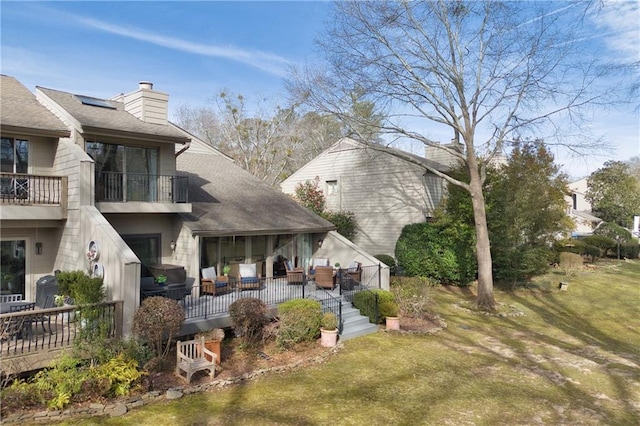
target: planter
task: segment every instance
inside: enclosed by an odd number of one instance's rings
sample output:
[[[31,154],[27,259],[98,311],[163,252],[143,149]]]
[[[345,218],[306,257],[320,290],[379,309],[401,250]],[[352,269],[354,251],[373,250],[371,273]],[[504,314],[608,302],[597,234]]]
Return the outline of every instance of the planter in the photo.
[[[217,355],[216,358],[216,363],[218,366],[221,362],[221,341],[219,340],[207,340],[209,341],[205,341],[205,348],[211,351]],[[207,355],[205,355],[205,359],[206,357],[208,361],[211,361]]]
[[[386,329],[389,330],[400,330],[400,322],[399,317],[386,317]]]
[[[332,347],[336,346],[337,342],[338,333],[338,329],[329,330],[321,329],[321,345],[324,347]]]
[[[568,289],[568,283],[564,282],[560,282],[559,285],[559,289],[562,291],[567,291]]]

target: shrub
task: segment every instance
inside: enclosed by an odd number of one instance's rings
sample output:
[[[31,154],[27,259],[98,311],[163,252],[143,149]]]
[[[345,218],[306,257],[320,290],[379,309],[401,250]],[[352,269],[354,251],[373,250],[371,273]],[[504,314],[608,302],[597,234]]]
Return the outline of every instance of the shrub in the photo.
[[[183,309],[177,301],[168,298],[155,296],[145,299],[135,313],[133,323],[133,332],[147,341],[154,349],[156,356],[162,359],[167,355],[173,338],[177,335],[185,319],[185,314]],[[166,344],[163,349],[163,343],[166,338]]]
[[[399,280],[393,285],[392,290],[402,316],[416,318],[421,318],[427,311],[427,307],[431,302],[430,289],[433,285],[428,279],[420,277],[411,277]]]
[[[382,303],[380,303],[380,314],[383,318],[392,317],[397,317],[399,313],[399,307],[397,303],[392,301],[386,301]]]
[[[301,342],[310,341],[317,339],[320,329],[322,317],[322,308],[320,302],[308,299],[293,299],[278,306],[279,320],[279,327],[276,339],[277,346],[283,349],[289,348]]]
[[[55,360],[51,368],[39,371],[32,379],[33,390],[40,396],[41,402],[46,403],[47,407],[51,409],[61,409],[71,402],[73,397],[77,399],[83,384],[88,378],[88,374],[86,369],[78,368],[82,365],[80,359],[68,355],[65,355]]]
[[[257,344],[260,340],[262,336],[262,331],[264,327],[268,322],[267,313],[267,308],[265,303],[259,299],[255,298],[243,298],[235,301],[229,307],[229,312],[236,335],[241,336],[244,345],[251,347]]]
[[[338,325],[338,321],[336,315],[331,312],[327,312],[323,314],[321,321],[321,328],[327,330],[333,330],[337,329]]]
[[[583,240],[587,248],[591,246],[599,248],[602,252],[602,256],[606,256],[609,251],[615,249],[617,245],[616,241],[612,238],[602,235],[591,235],[584,238]],[[591,253],[584,252],[589,256],[593,256],[593,249],[591,249]]]
[[[98,303],[103,301],[106,295],[103,285],[103,278],[90,277],[82,271],[78,270],[74,271],[64,271],[59,273],[56,277],[58,285],[58,292],[62,295],[68,295],[74,299],[74,303],[80,305]]]
[[[321,215],[324,210],[326,200],[322,190],[319,187],[320,178],[316,177],[313,181],[308,180],[303,183],[298,183],[294,189],[294,199],[300,204],[317,214]]]
[[[431,278],[442,284],[467,285],[476,277],[476,263],[473,250],[469,245],[469,229],[463,224],[448,223],[445,218],[441,222],[411,224],[404,227],[396,245],[396,257],[399,265],[407,276],[423,276]]]
[[[599,235],[607,237],[615,240],[617,236],[623,241],[627,241],[631,240],[632,236],[630,232],[624,228],[617,224],[612,222],[608,222],[603,224],[593,231],[593,235]]]
[[[357,233],[357,222],[354,213],[349,211],[326,211],[321,214],[325,219],[334,224],[337,232],[346,238],[352,241],[355,237]]]
[[[382,323],[384,318],[380,315],[380,305],[386,302],[394,302],[394,295],[389,291],[378,289],[374,289],[376,290],[364,291],[359,292],[354,295],[353,302],[354,307],[360,310],[361,314],[368,317],[371,323],[377,324]]]
[[[377,255],[373,256],[381,262],[386,265],[390,268],[390,275],[394,276],[397,272],[397,267],[395,259],[391,256],[386,254],[379,254]]]
[[[637,239],[632,239],[631,241],[621,244],[620,249],[620,255],[625,258],[630,259],[637,259],[640,255],[640,246]]]
[[[559,259],[559,266],[564,270],[566,275],[568,275],[576,270],[582,268],[583,264],[583,260],[580,254],[569,252],[561,252]]]
[[[559,252],[568,252],[577,254],[581,255],[584,254],[585,249],[586,245],[584,241],[572,239],[562,240],[555,242],[554,249]]]
[[[602,253],[601,249],[595,246],[591,245],[586,245],[584,249],[584,254],[590,258],[591,259],[591,263],[595,263],[596,258],[600,257]]]
[[[136,360],[128,357],[125,354],[121,353],[107,362],[99,365],[90,370],[90,376],[94,378],[99,382],[106,382],[108,386],[106,386],[106,392],[102,392],[104,396],[115,397],[127,395],[131,389],[132,385],[142,377],[144,373],[138,370]]]

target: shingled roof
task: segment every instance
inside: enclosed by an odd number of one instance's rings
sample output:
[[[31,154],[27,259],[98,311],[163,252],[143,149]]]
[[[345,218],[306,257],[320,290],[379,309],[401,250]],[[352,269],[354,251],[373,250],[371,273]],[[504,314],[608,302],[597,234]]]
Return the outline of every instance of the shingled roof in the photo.
[[[221,155],[192,154],[188,151],[178,156],[177,163],[178,174],[189,177],[189,197],[194,213],[181,215],[184,223],[195,234],[210,236],[271,235],[285,233],[305,233],[324,232],[335,229],[334,225],[301,206],[280,191],[269,186]]]
[[[33,134],[58,137],[68,137],[70,132],[56,116],[37,101],[33,93],[29,91],[26,87],[15,78],[7,75],[0,75],[0,124],[5,131],[13,131],[26,134]]]
[[[77,95],[70,93],[41,87],[37,87],[38,90],[66,110],[82,127],[82,133],[117,134],[125,133],[142,138],[177,143],[185,143],[191,139],[169,125],[146,123],[126,111],[122,102],[106,99],[101,99],[83,95]],[[109,108],[83,104],[80,97],[106,103],[114,108]]]

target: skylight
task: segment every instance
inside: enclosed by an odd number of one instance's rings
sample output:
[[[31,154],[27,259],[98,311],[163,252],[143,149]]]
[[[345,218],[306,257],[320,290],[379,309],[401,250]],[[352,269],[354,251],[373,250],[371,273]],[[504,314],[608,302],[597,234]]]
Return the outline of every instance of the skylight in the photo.
[[[116,107],[108,101],[101,99],[95,98],[79,95],[75,95],[81,102],[82,104],[86,105],[99,107],[111,109],[116,109]]]

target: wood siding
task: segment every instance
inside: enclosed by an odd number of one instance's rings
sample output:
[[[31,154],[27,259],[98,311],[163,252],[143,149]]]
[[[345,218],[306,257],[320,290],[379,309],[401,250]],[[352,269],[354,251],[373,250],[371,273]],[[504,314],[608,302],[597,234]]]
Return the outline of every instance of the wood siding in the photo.
[[[442,179],[428,173],[425,168],[384,151],[366,149],[362,145],[343,140],[326,151],[296,172],[280,185],[284,193],[293,194],[296,184],[320,177],[320,188],[327,194],[327,181],[337,181],[337,193],[327,196],[327,209],[349,211],[355,213],[359,229],[354,242],[369,253],[394,255],[396,242],[404,226],[410,223],[423,222],[440,202],[443,190]]]

